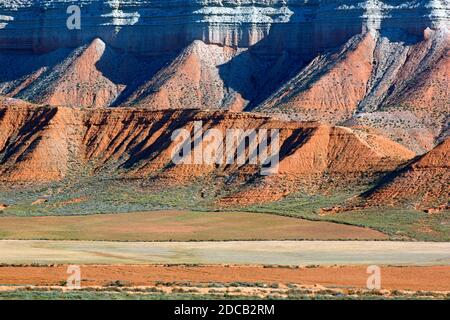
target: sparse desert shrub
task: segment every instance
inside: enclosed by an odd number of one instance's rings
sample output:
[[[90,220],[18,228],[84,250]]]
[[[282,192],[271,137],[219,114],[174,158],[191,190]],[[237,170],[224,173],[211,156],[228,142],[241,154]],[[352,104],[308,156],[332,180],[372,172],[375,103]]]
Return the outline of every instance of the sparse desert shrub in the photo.
[[[121,280],[115,280],[110,282],[109,282],[104,286],[111,287],[123,287],[130,286],[131,284],[130,282]]]

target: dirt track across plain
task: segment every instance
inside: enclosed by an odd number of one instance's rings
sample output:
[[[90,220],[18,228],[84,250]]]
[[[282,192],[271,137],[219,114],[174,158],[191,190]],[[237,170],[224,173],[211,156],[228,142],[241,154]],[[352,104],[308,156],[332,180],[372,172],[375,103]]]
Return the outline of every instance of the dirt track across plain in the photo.
[[[405,265],[450,265],[450,243],[424,242],[362,241],[240,241],[218,242],[118,242],[96,241],[59,241],[37,240],[1,240],[0,245],[0,263],[13,264],[29,264],[33,263],[50,264],[56,263],[61,264],[69,263],[80,264],[241,264],[316,265],[358,265],[362,264]]]

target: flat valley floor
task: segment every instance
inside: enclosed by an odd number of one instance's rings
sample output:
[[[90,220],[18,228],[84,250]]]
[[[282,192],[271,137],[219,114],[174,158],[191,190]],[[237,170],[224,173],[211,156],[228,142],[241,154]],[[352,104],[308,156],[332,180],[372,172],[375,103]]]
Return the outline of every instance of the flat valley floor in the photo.
[[[140,242],[84,241],[29,240],[0,240],[0,263],[21,265],[26,264],[154,264],[239,264],[280,265],[286,266],[297,265],[365,265],[369,264],[390,265],[450,265],[450,243],[444,242],[407,242],[385,241],[238,241]]]
[[[35,239],[58,240],[160,241],[257,240],[384,240],[389,238],[386,234],[369,228],[323,221],[313,221],[291,217],[260,213],[244,212],[205,212],[166,210],[161,211],[108,214],[81,215],[77,216],[38,216],[20,217],[8,216],[0,217],[0,239],[15,239],[26,240]]]
[[[360,298],[428,298],[448,299],[450,295],[450,242],[392,241],[382,232],[363,227],[320,221],[314,221],[260,213],[220,212],[157,211],[120,214],[109,214],[78,216],[0,217],[0,299],[206,299],[253,298],[257,299]],[[382,290],[367,290],[368,265],[380,266]],[[81,273],[81,290],[67,290],[68,265],[79,265]]]

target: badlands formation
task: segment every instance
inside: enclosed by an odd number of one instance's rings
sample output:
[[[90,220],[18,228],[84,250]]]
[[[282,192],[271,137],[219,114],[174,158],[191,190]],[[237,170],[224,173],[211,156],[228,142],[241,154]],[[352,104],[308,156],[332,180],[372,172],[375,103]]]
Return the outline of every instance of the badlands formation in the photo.
[[[262,192],[267,200],[277,200],[288,194],[299,190],[317,192],[320,183],[326,184],[330,180],[338,180],[338,186],[361,185],[395,169],[400,165],[413,157],[414,153],[399,144],[381,136],[372,134],[360,129],[352,129],[308,122],[282,121],[270,117],[246,113],[188,110],[155,111],[146,109],[126,108],[83,110],[65,107],[27,107],[10,105],[0,107],[0,149],[3,157],[0,169],[1,180],[12,182],[35,181],[48,182],[63,179],[75,172],[101,176],[112,171],[115,178],[136,178],[160,180],[167,184],[188,183],[197,177],[202,177],[212,184],[223,183],[225,188],[232,189],[236,186],[244,185],[246,189],[221,200],[228,203],[257,201]],[[241,166],[237,164],[172,164],[172,152],[178,142],[170,140],[175,129],[184,128],[191,131],[195,121],[202,121],[205,129],[214,129],[224,132],[228,129],[280,129],[279,169],[277,175],[262,177],[257,165],[247,163]],[[250,199],[242,194],[254,193]],[[232,153],[236,153],[236,145]]]
[[[222,205],[275,201],[296,192],[329,194],[344,187],[373,186],[350,203],[356,206],[391,206],[438,210],[447,208],[449,179],[450,37],[450,2],[446,0],[401,1],[387,0],[165,0],[77,1],[81,9],[81,30],[68,30],[66,9],[74,1],[56,0],[0,0],[0,180],[6,183],[40,183],[62,180],[82,172],[94,176],[108,173],[116,178],[134,178],[185,184],[198,176],[231,192],[216,201]],[[170,155],[172,150],[171,133],[178,128],[191,128],[195,120],[202,120],[206,127],[224,131],[229,128],[280,128],[280,169],[276,176],[261,177],[256,166],[171,165]]]

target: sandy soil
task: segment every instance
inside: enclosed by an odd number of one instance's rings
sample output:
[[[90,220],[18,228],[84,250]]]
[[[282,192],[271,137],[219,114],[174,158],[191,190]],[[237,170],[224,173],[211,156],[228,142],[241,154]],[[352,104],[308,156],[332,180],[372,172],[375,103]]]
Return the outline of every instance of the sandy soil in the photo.
[[[292,283],[304,285],[319,285],[327,287],[365,288],[368,276],[366,266],[345,266],[294,268],[251,266],[174,266],[152,265],[81,265],[82,286],[102,286],[119,279],[131,286],[153,285],[157,282],[181,282],[204,283],[218,282],[222,283],[241,282],[279,283],[283,284]],[[382,289],[450,291],[450,266],[407,267],[381,266],[381,283]],[[67,265],[62,265],[43,267],[0,267],[0,285],[6,286],[11,285],[59,285],[67,279]]]

